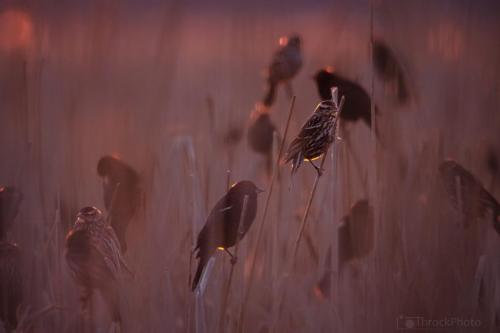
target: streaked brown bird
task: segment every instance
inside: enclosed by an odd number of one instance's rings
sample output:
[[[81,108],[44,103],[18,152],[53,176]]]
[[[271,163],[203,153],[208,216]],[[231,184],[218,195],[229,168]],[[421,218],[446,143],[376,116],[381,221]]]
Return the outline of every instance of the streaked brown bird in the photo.
[[[314,76],[319,96],[323,100],[331,100],[331,87],[338,87],[338,92],[339,96],[345,96],[346,101],[340,116],[343,122],[356,122],[361,119],[370,129],[372,125],[371,110],[371,99],[369,95],[363,87],[328,68],[318,71]],[[377,128],[375,128],[376,135],[378,134]],[[375,112],[378,112],[376,105],[375,107]]]
[[[396,93],[398,102],[402,104],[407,102],[409,100],[410,96],[409,90],[405,79],[405,75],[403,70],[394,53],[385,42],[378,40],[374,40],[373,45],[373,63],[376,73],[385,81],[392,84],[396,87]]]
[[[233,260],[235,259],[228,249],[233,246],[243,238],[254,221],[257,211],[257,195],[262,192],[252,181],[240,181],[232,186],[226,194],[219,200],[210,213],[204,226],[198,236],[196,246],[193,252],[197,251],[196,258],[199,259],[198,266],[192,282],[192,290],[194,291],[197,287],[203,271],[210,258],[218,248],[224,249],[230,256]],[[242,234],[238,236],[239,227],[243,206],[244,196],[248,196],[246,210],[241,230]]]
[[[290,98],[292,97],[293,93],[290,82],[291,79],[296,76],[302,66],[301,39],[299,35],[292,35],[288,38],[282,37],[280,40],[280,47],[273,55],[269,70],[267,81],[268,85],[266,94],[263,100],[263,104],[267,107],[272,106],[275,100],[277,86],[282,83],[286,84],[286,87]]]
[[[111,156],[104,156],[98,161],[97,169],[99,176],[103,178],[103,186],[104,204],[109,216],[110,222],[118,237],[123,253],[127,251],[126,232],[130,222],[136,213],[141,202],[142,192],[140,185],[140,178],[137,172],[130,166],[117,157]]]
[[[112,227],[106,221],[101,211],[94,207],[84,207],[78,212],[73,228],[66,236],[65,257],[68,265],[73,276],[82,289],[81,299],[83,312],[87,311],[94,290],[98,290],[105,301],[112,316],[113,322],[121,323],[121,316],[119,306],[118,279],[123,271],[129,272],[121,253],[119,241]]]
[[[9,242],[0,241],[0,319],[4,324],[5,332],[11,332],[16,329],[18,322],[17,313],[23,299],[22,281],[23,281],[20,267],[21,259],[21,251],[17,245]]]
[[[0,186],[0,240],[4,240],[6,233],[10,230],[15,219],[18,213],[19,207],[23,197],[21,193],[15,188],[11,186]]]
[[[349,212],[342,220],[342,222],[338,229],[338,249],[339,263],[341,267],[346,263],[352,260],[364,258],[372,251],[374,244],[374,215],[372,206],[370,206],[368,200],[358,200],[353,206]]]
[[[250,117],[250,123],[248,128],[247,137],[248,143],[251,149],[255,152],[263,155],[266,159],[266,171],[269,176],[272,172],[273,147],[274,133],[277,132],[276,127],[272,121],[267,108],[260,109],[257,109],[253,111]]]
[[[473,175],[462,166],[455,161],[451,160],[446,160],[441,163],[439,167],[439,172],[445,188],[452,205],[463,215],[465,227],[476,220],[486,218],[488,212],[492,213],[492,221],[495,229],[500,235],[500,207],[497,201],[483,186]]]
[[[304,160],[309,161],[319,174],[323,174],[319,167],[315,165],[313,161],[323,156],[334,141],[336,133],[336,126],[338,117],[338,111],[332,100],[327,100],[319,103],[311,116],[302,127],[297,137],[291,143],[288,149],[285,159],[285,163],[292,162],[292,175],[296,172]]]

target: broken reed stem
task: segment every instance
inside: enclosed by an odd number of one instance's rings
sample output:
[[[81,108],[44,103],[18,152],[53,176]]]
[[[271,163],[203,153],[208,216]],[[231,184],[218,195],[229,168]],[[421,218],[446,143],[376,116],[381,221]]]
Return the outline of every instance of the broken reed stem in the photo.
[[[301,223],[300,229],[295,242],[294,247],[292,259],[292,265],[289,267],[292,268],[295,266],[296,258],[303,232],[305,228],[310,209],[313,200],[315,195],[320,176],[321,175],[317,174],[311,191]],[[335,99],[334,102],[338,107],[337,121],[339,121],[340,115],[344,102],[344,97],[342,97],[339,105]],[[320,166],[320,170],[322,170],[328,153],[328,149],[324,154]],[[334,132],[334,142],[336,139],[336,129]]]
[[[218,332],[224,332],[224,325],[223,327],[224,320],[224,316],[226,312],[227,304],[235,266],[236,262],[232,261],[229,276],[224,291],[220,310],[219,317],[219,327]],[[245,195],[243,201],[242,211],[239,222],[237,233],[237,240],[235,246],[234,256],[235,260],[238,258],[238,245],[240,240],[243,233],[243,228],[246,212],[248,200],[248,195]]]
[[[240,312],[238,324],[238,328],[237,332],[242,332],[243,328],[243,323],[245,316],[246,306],[247,306],[249,297],[253,284],[255,269],[256,254],[259,248],[262,237],[263,232],[263,228],[267,214],[275,180],[278,172],[279,166],[283,152],[286,139],[294,107],[296,96],[293,96],[290,105],[289,112],[277,159],[275,167],[273,170],[272,176],[267,195],[266,200],[264,211],[260,222],[256,240],[254,248],[250,257],[252,262],[251,263],[249,275],[248,286],[244,295],[242,306]]]

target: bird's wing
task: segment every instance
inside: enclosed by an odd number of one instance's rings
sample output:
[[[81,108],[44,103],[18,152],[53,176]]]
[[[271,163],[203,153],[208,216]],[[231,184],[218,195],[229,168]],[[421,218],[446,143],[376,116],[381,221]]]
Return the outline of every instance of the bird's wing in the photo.
[[[65,256],[69,267],[75,278],[83,284],[102,285],[114,279],[115,275],[113,269],[106,258],[108,256],[101,246],[97,244],[98,240],[89,235],[88,231],[83,230],[72,230],[68,235],[66,239],[66,252]]]
[[[323,120],[321,116],[314,112],[312,115],[306,122],[302,127],[299,133],[290,145],[285,158],[285,161],[288,162],[295,159],[296,156],[303,150],[305,142],[309,139],[316,136],[318,131],[321,131],[322,125]]]
[[[233,208],[232,204],[231,206],[224,207],[218,210],[219,213],[222,213],[229,210]]]
[[[309,140],[317,136],[319,132],[323,130],[325,118],[322,115],[315,112],[312,115],[306,122],[302,127],[297,137],[297,139],[305,141]]]
[[[219,200],[211,211],[203,227],[198,236],[197,243],[197,247],[199,250],[196,256],[197,258],[204,255],[213,250],[222,242],[223,232],[223,224],[226,219],[227,214],[231,214],[231,209],[235,206],[229,204],[229,199],[227,194]]]
[[[107,226],[102,230],[102,235],[97,239],[91,242],[93,247],[96,251],[95,255],[99,256],[103,259],[105,264],[107,268],[111,273],[113,278],[117,278],[121,271],[122,265],[120,245],[119,241],[114,231],[111,226]]]

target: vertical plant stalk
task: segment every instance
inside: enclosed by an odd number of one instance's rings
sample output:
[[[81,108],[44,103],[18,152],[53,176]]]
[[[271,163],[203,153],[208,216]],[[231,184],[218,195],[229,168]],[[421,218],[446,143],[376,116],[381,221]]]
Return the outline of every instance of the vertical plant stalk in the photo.
[[[219,317],[219,325],[218,332],[220,333],[224,332],[224,318],[226,311],[228,299],[234,271],[236,261],[231,261],[231,266],[229,275],[223,294]],[[248,195],[245,195],[243,201],[242,211],[239,222],[238,226],[237,235],[237,240],[235,245],[234,258],[238,259],[238,248],[239,242],[243,233],[243,228],[246,212],[248,200]]]
[[[283,186],[279,185],[279,190],[276,210],[275,215],[275,221],[272,226],[272,237],[270,261],[271,263],[271,275],[273,283],[276,283],[279,270],[279,256],[278,258],[279,250],[279,224],[281,220],[282,198],[282,187]],[[273,155],[275,160],[279,161],[279,135],[275,130],[273,138]],[[277,171],[278,182],[280,178],[279,168]]]
[[[279,166],[283,152],[286,139],[294,107],[296,97],[293,95],[290,105],[289,112],[277,159],[275,167],[273,170],[272,176],[267,195],[264,210],[259,227],[254,248],[250,257],[252,261],[250,268],[248,284],[243,300],[239,316],[237,332],[242,332],[243,329],[246,309],[253,284],[254,275],[255,275],[256,254],[260,246],[261,238],[262,240],[263,229],[269,206],[271,196],[273,191],[274,183],[278,173]]]
[[[184,150],[185,157],[188,163],[188,174],[191,181],[193,217],[191,221],[192,249],[194,249],[196,245],[196,233],[198,229],[198,225],[201,225],[202,217],[204,210],[202,199],[202,195],[196,166],[196,156],[192,139],[190,136],[181,136],[175,138],[170,152],[168,157],[178,154]],[[195,326],[196,332],[206,332],[205,316],[202,292],[195,294]],[[188,288],[186,288],[186,299],[189,299],[191,276],[191,269],[193,250],[191,250],[190,253],[188,273]],[[191,321],[191,306],[187,306],[186,321],[189,332]],[[213,259],[207,265],[206,271],[210,270],[213,265]],[[202,279],[206,279],[203,275]]]
[[[318,185],[320,176],[317,174],[315,180],[312,190],[311,190],[304,214],[302,219],[300,228],[296,239],[294,245],[293,254],[288,264],[288,270],[284,276],[288,276],[295,266],[296,258],[298,250],[302,236],[307,220],[312,202],[313,201],[317,186]],[[340,113],[343,107],[345,99],[343,95],[339,105],[338,100],[338,90],[335,86],[331,89],[332,93],[332,100],[337,109],[337,117],[334,132],[334,142],[337,138],[337,130],[339,126]],[[281,316],[283,310],[282,306],[285,299],[286,291],[286,287],[287,286],[283,285],[279,298],[277,306],[278,310],[278,317],[274,323],[271,331],[274,332],[276,331],[276,326],[278,321]],[[328,149],[324,154],[321,162],[320,169],[322,169],[328,154]]]
[[[212,138],[216,137],[215,126],[215,112],[214,101],[211,95],[208,95],[206,100],[209,119],[209,133]],[[210,203],[211,177],[211,163],[207,163],[205,170],[205,203],[207,207]],[[209,160],[213,155],[213,146],[208,144],[208,152]]]
[[[219,322],[214,323],[219,330],[219,332],[222,332],[222,320],[225,313],[225,309],[226,307],[227,306],[223,305],[225,297],[226,291],[226,287],[225,289],[224,286],[221,289],[220,294],[221,306],[219,310],[221,313],[220,312]],[[226,169],[226,190],[229,191],[231,187],[231,174],[232,174],[230,169]],[[225,260],[223,260],[222,263],[221,268],[221,272],[222,276],[225,276]],[[231,270],[231,279],[232,277],[232,268]],[[239,228],[238,231],[236,232],[239,232]]]
[[[300,243],[307,221],[311,205],[315,195],[318,183],[321,175],[317,174],[311,191],[309,197],[303,217],[301,223],[300,229],[294,244],[294,248],[293,252],[291,269],[295,264],[298,250]],[[338,122],[340,117],[340,113],[342,109],[345,99],[343,95],[339,105],[337,95],[337,89],[335,86],[332,90],[332,99],[337,109],[337,117],[336,122]],[[323,169],[324,164],[327,158],[328,150],[324,154],[320,165],[320,169]],[[336,136],[337,124],[335,124],[334,136],[334,141],[336,140]]]

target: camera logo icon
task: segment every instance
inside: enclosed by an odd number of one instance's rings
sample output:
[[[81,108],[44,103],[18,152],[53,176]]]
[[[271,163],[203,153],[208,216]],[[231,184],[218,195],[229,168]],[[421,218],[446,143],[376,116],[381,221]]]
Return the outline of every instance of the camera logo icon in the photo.
[[[400,316],[397,320],[396,324],[396,328],[400,330],[409,330],[416,329],[420,328],[419,323],[421,319],[421,317],[413,316]]]

